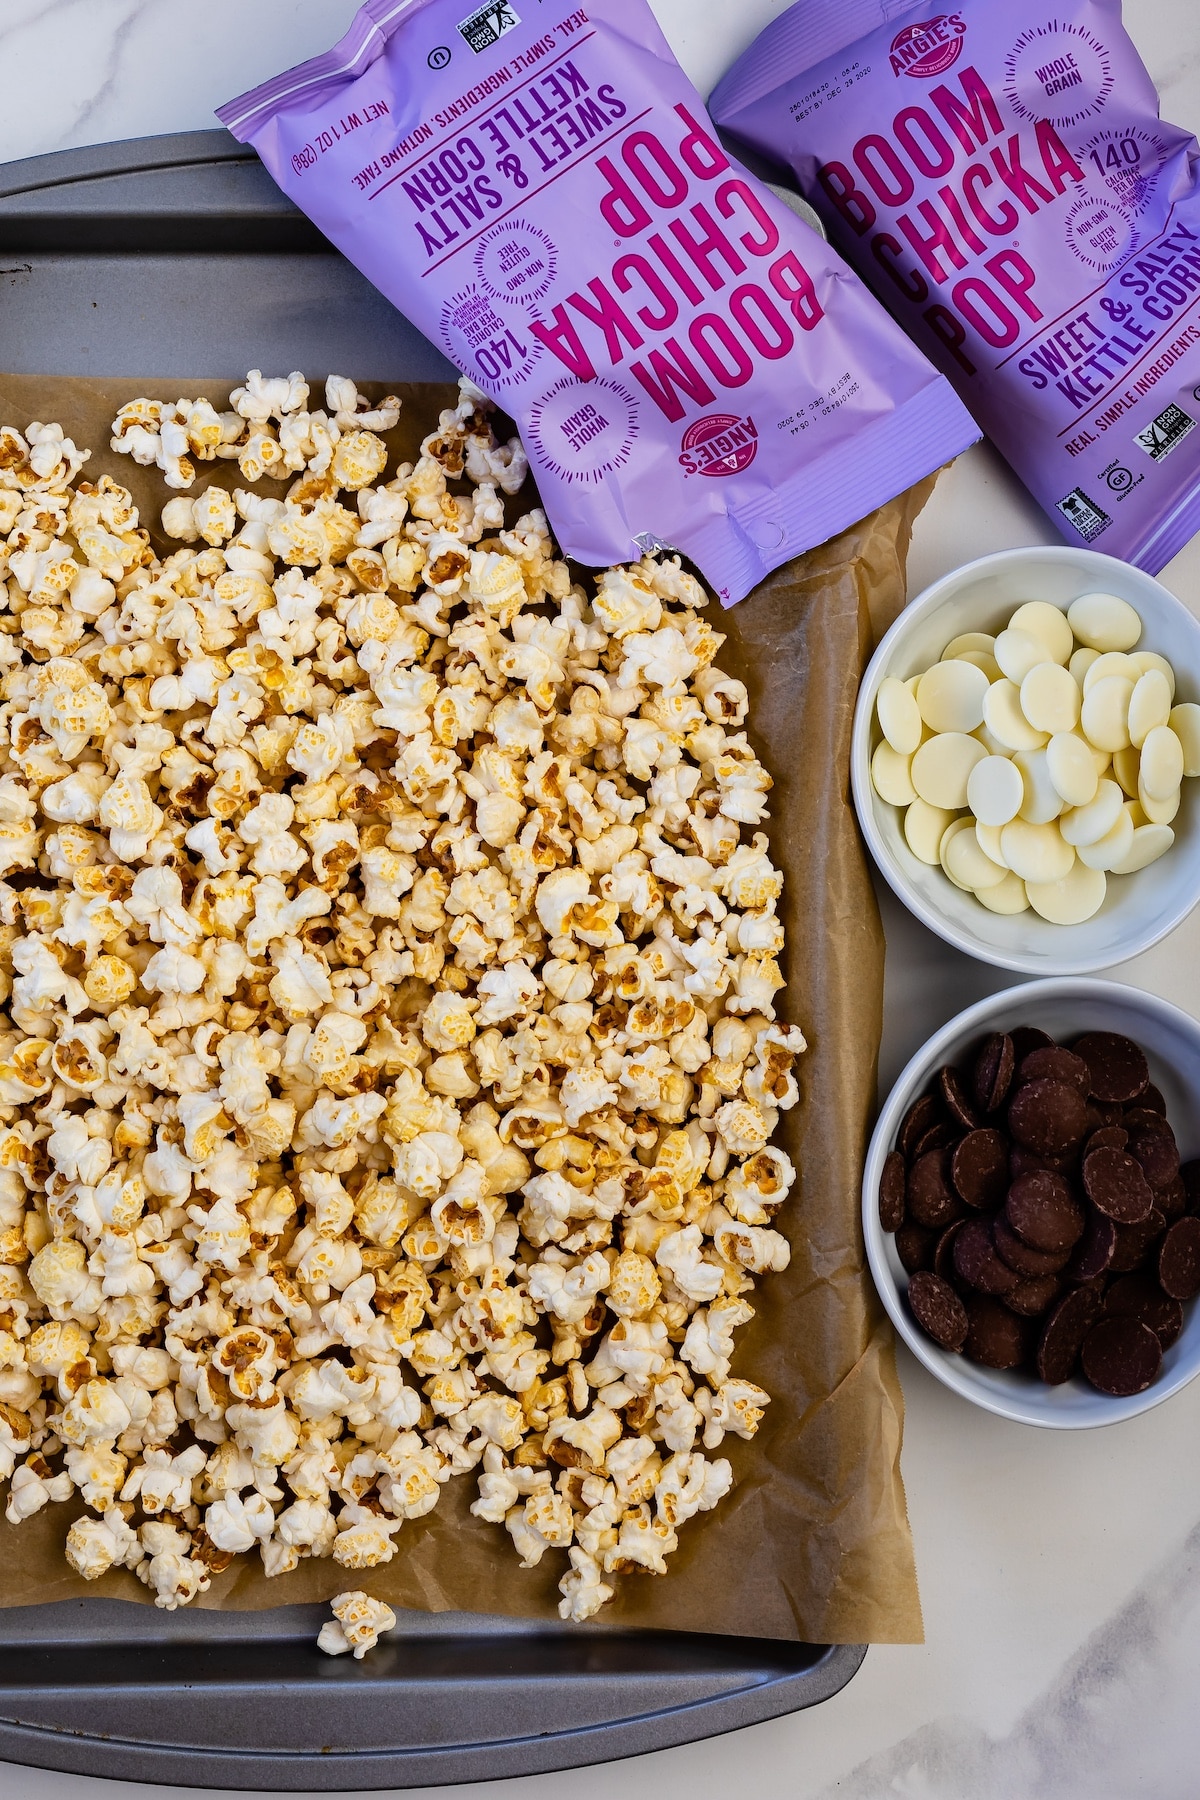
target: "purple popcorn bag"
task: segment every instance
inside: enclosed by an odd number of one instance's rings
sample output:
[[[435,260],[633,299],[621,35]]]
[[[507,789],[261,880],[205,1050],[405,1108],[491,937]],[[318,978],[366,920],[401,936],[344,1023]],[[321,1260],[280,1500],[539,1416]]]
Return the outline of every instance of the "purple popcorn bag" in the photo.
[[[560,0],[494,0],[463,16],[464,0],[369,0],[337,47],[219,109],[234,135],[253,143],[279,185],[355,265],[517,423],[563,550],[586,564],[607,565],[668,545],[686,553],[730,605],[780,563],[837,533],[965,448],[979,433],[952,390],[827,244],[725,152],[643,0],[606,0],[601,17]]]
[[[1155,89],[1120,21],[1119,1],[968,0],[948,14],[882,0],[801,0],[766,30],[710,97],[713,116],[731,135],[792,169],[845,255],[957,389],[978,421],[1069,542],[1082,540],[1155,573],[1200,529],[1200,203],[1195,137],[1159,121]]]

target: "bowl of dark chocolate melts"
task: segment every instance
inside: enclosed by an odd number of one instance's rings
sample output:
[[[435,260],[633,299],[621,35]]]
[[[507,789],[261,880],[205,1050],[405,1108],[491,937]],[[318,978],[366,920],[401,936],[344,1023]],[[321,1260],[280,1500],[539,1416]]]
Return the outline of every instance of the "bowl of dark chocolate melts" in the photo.
[[[1200,1022],[1156,996],[1100,979],[1070,976],[1018,985],[985,999],[950,1021],[913,1056],[884,1104],[868,1151],[863,1188],[864,1233],[873,1278],[897,1331],[927,1370],[964,1398],[1013,1421],[1068,1430],[1115,1423],[1165,1401],[1200,1372],[1200,1035]]]

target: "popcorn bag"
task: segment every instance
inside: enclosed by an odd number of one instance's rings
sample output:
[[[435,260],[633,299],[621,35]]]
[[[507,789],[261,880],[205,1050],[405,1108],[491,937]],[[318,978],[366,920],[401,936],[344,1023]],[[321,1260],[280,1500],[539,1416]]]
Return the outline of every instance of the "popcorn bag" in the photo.
[[[725,153],[643,0],[611,0],[596,17],[564,0],[517,9],[497,0],[463,18],[461,0],[369,0],[335,48],[218,109],[236,137],[253,143],[279,185],[357,267],[517,422],[562,549],[581,562],[600,566],[671,546],[691,557],[728,606],[741,599],[773,568],[840,531],[954,456],[978,435],[959,401],[823,240]]]
[[[1157,573],[1200,527],[1200,201],[1196,138],[1159,120],[1156,90],[1120,22],[1119,0],[1069,0],[1065,7],[966,0],[957,10],[928,17],[885,0],[803,0],[770,26],[713,92],[712,114],[731,134],[793,171],[844,253],[951,382],[1062,534]]]

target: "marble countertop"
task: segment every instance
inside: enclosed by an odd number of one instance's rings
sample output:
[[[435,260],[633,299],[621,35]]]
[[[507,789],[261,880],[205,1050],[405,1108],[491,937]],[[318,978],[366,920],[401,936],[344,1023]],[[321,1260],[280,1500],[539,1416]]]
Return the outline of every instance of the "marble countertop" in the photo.
[[[928,1638],[923,1647],[874,1647],[851,1685],[825,1706],[739,1734],[625,1763],[479,1788],[490,1798],[600,1800],[614,1788],[660,1800],[741,1791],[748,1767],[761,1800],[1130,1800],[1191,1800],[1197,1791],[1194,1671],[1200,1658],[1200,1381],[1165,1405],[1110,1432],[1054,1433],[1013,1426],[958,1401],[901,1351],[907,1414],[903,1460]],[[80,0],[0,0],[0,161],[96,141],[207,127],[216,103],[330,44],[351,20],[356,0]],[[976,448],[943,477],[916,530],[910,566],[911,592],[970,557],[1015,543],[1053,541],[1046,524],[991,452]],[[882,895],[888,937],[887,1020],[880,1070],[884,1090],[917,1044],[964,1005],[1016,978],[954,954]],[[1126,0],[1127,21],[1174,122],[1200,130],[1200,9],[1193,0]],[[781,10],[782,0],[651,0],[683,64],[705,93],[750,39]],[[1200,1016],[1200,912],[1152,951],[1110,974],[1172,998]],[[0,1764],[0,1800],[94,1800],[195,1790],[133,1787]],[[1200,538],[1170,564],[1161,579],[1200,614]]]

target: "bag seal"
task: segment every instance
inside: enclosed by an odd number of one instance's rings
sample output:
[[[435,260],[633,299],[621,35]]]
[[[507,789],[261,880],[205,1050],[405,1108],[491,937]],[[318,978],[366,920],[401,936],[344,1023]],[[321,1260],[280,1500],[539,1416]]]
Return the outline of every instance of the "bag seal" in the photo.
[[[271,114],[289,102],[294,104],[303,94],[342,78],[348,80],[358,77],[380,55],[391,32],[398,28],[404,15],[419,11],[430,0],[366,0],[345,35],[329,50],[279,75],[216,109],[216,116],[239,142],[250,141],[256,129]]]

